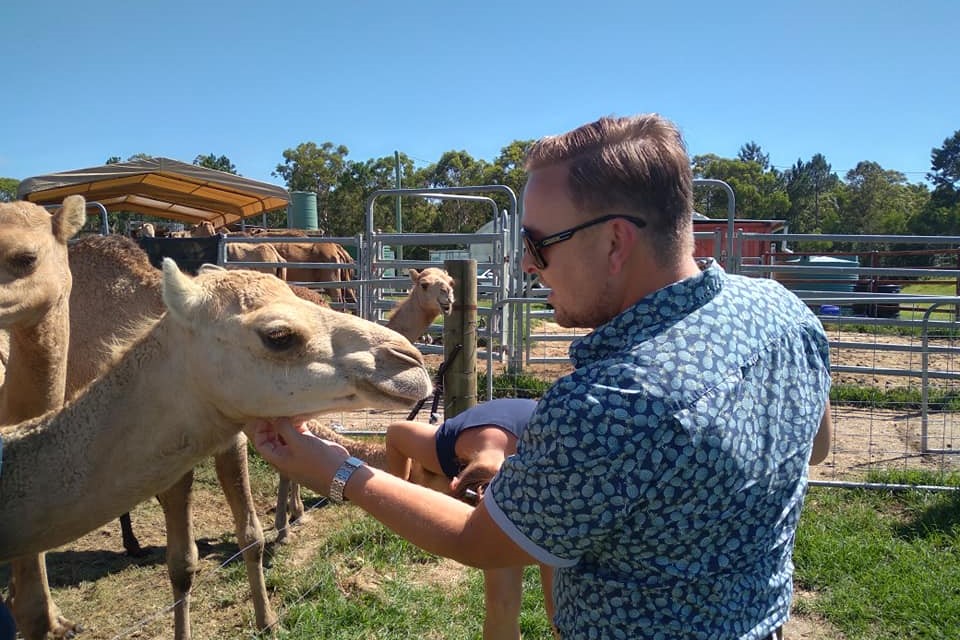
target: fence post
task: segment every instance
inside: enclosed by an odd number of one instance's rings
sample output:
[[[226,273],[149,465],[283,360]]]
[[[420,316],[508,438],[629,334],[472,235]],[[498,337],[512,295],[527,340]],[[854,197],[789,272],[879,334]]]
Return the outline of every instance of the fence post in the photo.
[[[466,260],[444,260],[444,267],[454,279],[454,293],[456,301],[450,314],[443,322],[443,341],[445,362],[448,355],[458,344],[462,346],[459,354],[447,367],[444,378],[444,418],[450,418],[475,405],[477,401],[477,366],[476,362],[477,342],[477,262],[471,259]]]

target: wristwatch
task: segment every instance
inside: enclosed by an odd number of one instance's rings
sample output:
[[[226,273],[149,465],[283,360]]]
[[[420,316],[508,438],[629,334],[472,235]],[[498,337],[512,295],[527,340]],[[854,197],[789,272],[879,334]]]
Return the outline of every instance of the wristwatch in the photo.
[[[337,470],[331,482],[328,499],[334,504],[342,504],[345,500],[343,495],[343,491],[347,482],[355,470],[365,465],[365,462],[355,457],[349,456],[341,465]]]

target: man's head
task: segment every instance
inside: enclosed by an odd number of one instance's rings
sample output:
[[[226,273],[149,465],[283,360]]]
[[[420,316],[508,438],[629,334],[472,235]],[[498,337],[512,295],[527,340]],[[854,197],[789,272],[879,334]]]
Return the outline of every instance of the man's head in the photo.
[[[542,138],[529,149],[526,164],[529,176],[524,198],[525,271],[538,274],[553,291],[549,300],[555,307],[558,322],[565,326],[596,327],[649,293],[694,273],[692,223],[692,174],[682,137],[674,125],[654,113],[622,118],[604,118],[561,135]]]

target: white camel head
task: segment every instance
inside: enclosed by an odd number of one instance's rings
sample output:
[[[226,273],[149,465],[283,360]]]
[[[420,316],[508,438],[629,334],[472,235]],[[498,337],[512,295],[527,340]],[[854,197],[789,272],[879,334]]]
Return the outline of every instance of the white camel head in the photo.
[[[67,257],[67,240],[74,236],[85,223],[85,200],[81,195],[66,197],[62,207],[52,214],[42,207],[26,201],[0,203],[0,327],[35,324],[55,304],[70,293],[70,274]]]
[[[413,286],[410,294],[417,302],[421,309],[439,314],[449,315],[455,301],[453,288],[454,280],[444,269],[431,267],[418,272],[414,269],[410,269],[409,273]]]
[[[163,263],[163,296],[170,318],[189,335],[191,345],[216,345],[209,348],[186,349],[184,366],[220,412],[234,420],[282,416],[311,416],[323,412],[371,407],[406,408],[433,392],[420,352],[403,336],[380,325],[299,299],[282,280],[260,272],[203,267],[194,279],[180,272],[173,260],[166,258]]]

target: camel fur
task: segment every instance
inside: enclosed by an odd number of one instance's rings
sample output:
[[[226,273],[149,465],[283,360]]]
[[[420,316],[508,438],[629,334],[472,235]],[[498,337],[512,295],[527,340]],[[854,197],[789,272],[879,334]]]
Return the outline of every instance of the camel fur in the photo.
[[[71,340],[68,360],[67,395],[71,397],[109,367],[114,346],[128,336],[148,318],[159,316],[164,311],[161,272],[152,266],[147,255],[136,243],[121,235],[86,237],[70,246],[69,259],[75,282],[71,296]],[[239,435],[235,442],[214,456],[216,473],[233,516],[238,543],[242,550],[258,628],[268,628],[276,619],[267,597],[263,567],[264,535],[253,500],[247,469],[247,446]],[[176,554],[195,554],[194,538],[188,506],[193,472],[189,472],[176,486],[158,497],[166,514],[168,555],[172,579],[174,566],[185,566],[185,562],[176,560]],[[120,516],[124,549],[133,556],[142,554],[127,513]],[[301,299],[325,306],[323,298],[311,289],[290,285],[290,289]]]
[[[0,204],[0,331],[0,354],[5,353],[0,368],[0,425],[12,425],[60,407],[64,402],[67,346],[69,339],[69,299],[72,283],[67,257],[67,241],[79,231],[86,219],[84,197],[70,196],[64,200],[62,207],[52,215],[40,206],[26,202]],[[13,559],[11,575],[11,605],[22,634],[27,638],[62,637],[72,633],[77,626],[62,616],[49,591],[43,549]]]
[[[204,267],[194,280],[181,273],[171,259],[163,260],[163,297],[167,312],[118,351],[112,367],[60,410],[20,424],[5,433],[4,466],[0,481],[0,522],[18,522],[18,527],[0,528],[0,561],[64,544],[109,521],[143,500],[176,484],[203,458],[235,442],[247,421],[284,415],[301,416],[366,407],[403,408],[430,394],[430,384],[420,353],[398,334],[373,323],[300,300],[280,280],[262,273]],[[170,569],[174,580],[176,639],[189,638],[189,593],[197,557],[195,547],[181,556],[185,566]],[[223,372],[230,372],[230,384],[222,384]]]
[[[226,244],[227,256],[226,268],[241,268],[255,270],[273,274],[282,280],[287,280],[287,269],[284,265],[287,261],[277,250],[273,245],[264,243],[235,243],[231,242]],[[236,267],[232,266],[229,262],[251,262],[278,263],[282,266],[271,266],[259,267],[251,265]]]

